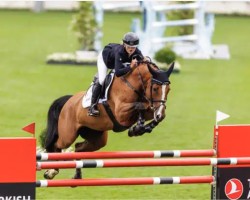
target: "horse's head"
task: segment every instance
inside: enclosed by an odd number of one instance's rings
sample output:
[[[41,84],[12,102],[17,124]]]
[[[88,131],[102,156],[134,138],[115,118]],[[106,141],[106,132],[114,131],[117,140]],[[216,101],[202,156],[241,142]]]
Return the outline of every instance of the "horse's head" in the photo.
[[[149,111],[145,113],[146,120],[149,120],[153,118],[155,122],[161,122],[165,117],[166,104],[167,96],[169,92],[170,88],[170,83],[169,78],[172,72],[174,67],[174,63],[173,62],[167,71],[161,70],[154,63],[146,59],[142,60],[138,59],[138,66],[131,71],[126,77],[122,76],[120,80],[124,82],[127,87],[125,88],[130,88],[132,93],[124,93],[125,90],[120,90],[124,99],[122,100],[129,103],[137,101],[140,103],[138,104],[132,104],[137,106],[135,110],[139,111],[145,109]],[[143,107],[139,106],[143,105]]]
[[[148,69],[152,76],[147,85],[146,90],[146,96],[147,98],[150,102],[150,108],[153,110],[154,114],[154,119],[157,123],[158,122],[162,121],[165,117],[165,113],[167,96],[170,90],[170,83],[169,78],[172,72],[174,67],[174,63],[173,62],[167,71],[160,70],[154,63],[148,61],[147,65]]]

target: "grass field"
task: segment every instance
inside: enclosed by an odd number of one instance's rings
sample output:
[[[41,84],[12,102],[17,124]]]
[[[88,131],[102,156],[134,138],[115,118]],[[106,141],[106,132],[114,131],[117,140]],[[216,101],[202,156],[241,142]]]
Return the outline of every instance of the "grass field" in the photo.
[[[250,96],[250,68],[249,64],[250,46],[249,40],[250,30],[250,17],[235,17],[217,16],[213,44],[229,44],[231,60],[180,60],[183,69],[180,74],[171,75],[171,89],[167,105],[167,119],[157,127],[154,132],[141,137],[129,138],[126,131],[122,133],[114,133],[110,132],[108,144],[103,150],[107,151],[126,150],[202,149],[212,148],[213,127],[215,123],[215,111],[218,109],[232,116],[220,124],[246,124],[250,122],[249,108]],[[87,89],[96,71],[95,67],[87,66],[79,67],[59,65],[46,65],[45,60],[47,55],[56,52],[71,52],[77,49],[76,40],[68,28],[72,13],[66,12],[48,12],[37,14],[26,11],[6,11],[0,10],[0,56],[0,92],[1,96],[0,101],[0,137],[30,137],[27,133],[20,131],[22,127],[32,122],[36,122],[36,138],[45,126],[47,110],[53,100],[60,96],[67,94],[73,94],[79,91]],[[163,185],[160,186],[97,187],[59,188],[37,188],[37,199],[198,199],[210,199],[210,185]],[[159,167],[141,168],[99,169],[84,169],[84,177],[135,177],[211,175],[211,167]],[[110,42],[120,42],[122,35],[130,29],[131,20],[138,14],[125,14],[109,13],[105,15],[103,44]],[[71,178],[74,170],[62,170],[56,179],[64,179]],[[37,179],[42,179],[42,172],[37,172]]]

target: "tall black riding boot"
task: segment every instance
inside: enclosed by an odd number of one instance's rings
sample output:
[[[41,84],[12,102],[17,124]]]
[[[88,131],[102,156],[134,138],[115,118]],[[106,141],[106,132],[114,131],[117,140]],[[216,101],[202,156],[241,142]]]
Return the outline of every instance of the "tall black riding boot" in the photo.
[[[92,89],[93,89],[92,93],[93,92],[91,101],[91,105],[88,112],[90,116],[92,116],[96,117],[100,115],[100,113],[97,107],[98,102],[102,87],[99,83],[100,82],[96,82],[96,84],[95,82]]]

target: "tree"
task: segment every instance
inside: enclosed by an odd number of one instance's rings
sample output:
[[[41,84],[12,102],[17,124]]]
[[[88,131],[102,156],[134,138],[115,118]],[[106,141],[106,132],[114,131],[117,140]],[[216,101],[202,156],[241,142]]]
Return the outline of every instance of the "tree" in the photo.
[[[94,12],[93,3],[88,1],[80,1],[79,4],[79,9],[77,14],[73,15],[73,18],[71,22],[71,30],[73,30],[74,31],[82,50],[91,51],[89,50],[94,50],[95,35],[96,35],[97,28],[97,24],[95,18]]]

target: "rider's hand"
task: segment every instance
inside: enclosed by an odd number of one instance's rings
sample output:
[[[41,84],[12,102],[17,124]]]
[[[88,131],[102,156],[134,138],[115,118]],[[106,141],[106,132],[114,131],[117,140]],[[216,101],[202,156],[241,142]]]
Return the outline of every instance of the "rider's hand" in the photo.
[[[147,56],[144,56],[143,60],[146,61],[151,62],[151,58]]]
[[[133,59],[131,63],[131,65],[130,65],[132,70],[136,68],[138,66],[138,62],[137,59]]]

